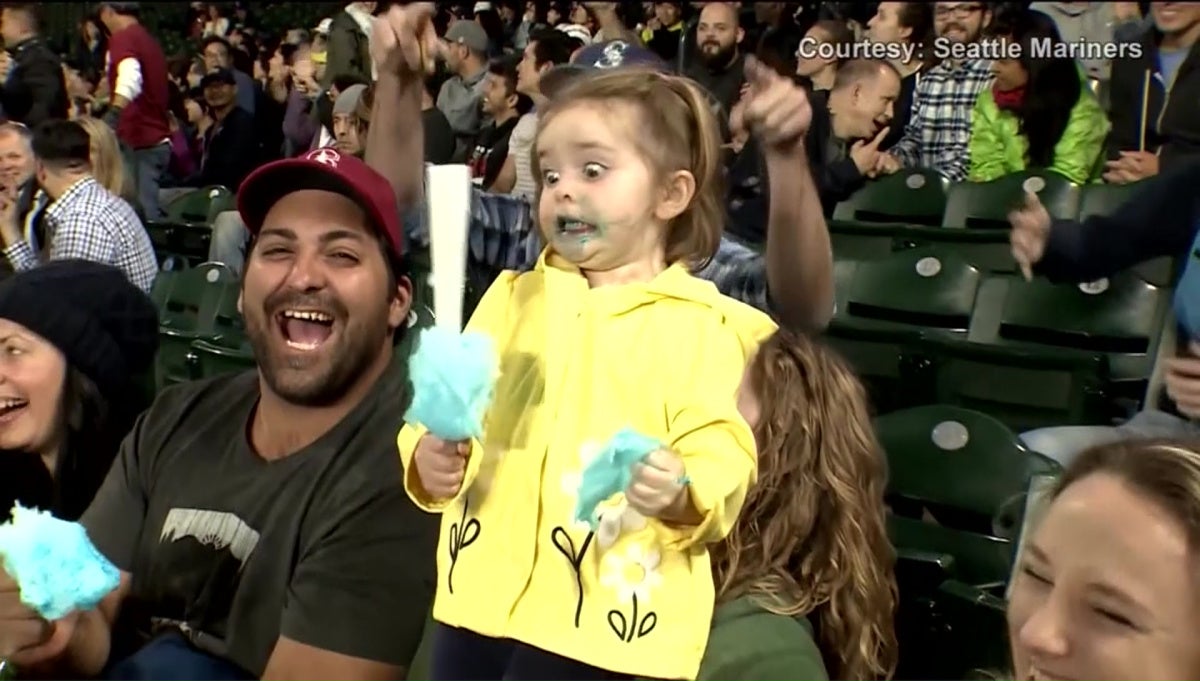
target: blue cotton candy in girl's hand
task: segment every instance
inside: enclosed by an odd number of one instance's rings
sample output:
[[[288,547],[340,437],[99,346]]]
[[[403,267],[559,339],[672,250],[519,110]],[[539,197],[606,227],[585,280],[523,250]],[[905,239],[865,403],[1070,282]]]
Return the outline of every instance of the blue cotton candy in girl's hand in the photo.
[[[582,472],[577,495],[575,514],[576,521],[589,523],[593,530],[597,528],[596,508],[600,503],[627,488],[632,478],[632,466],[654,451],[662,448],[662,444],[656,439],[643,435],[630,428],[625,428],[614,435]]]
[[[11,521],[0,526],[0,554],[3,558],[4,568],[19,586],[22,602],[48,620],[58,619],[76,610],[94,609],[104,597],[119,586],[120,571],[98,551],[90,541],[82,525],[54,518],[50,513],[22,507],[18,504],[13,508]]]
[[[481,436],[483,416],[490,403],[498,372],[498,364],[492,340],[487,334],[476,332],[457,333],[437,326],[422,330],[416,349],[409,360],[409,375],[413,385],[412,402],[405,416],[406,421],[424,426],[430,433],[444,440],[458,441]]]

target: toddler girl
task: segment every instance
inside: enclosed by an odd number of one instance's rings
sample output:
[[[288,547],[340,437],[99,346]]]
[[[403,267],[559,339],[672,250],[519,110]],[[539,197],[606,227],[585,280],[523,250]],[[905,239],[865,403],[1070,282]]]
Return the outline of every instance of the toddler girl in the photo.
[[[755,438],[736,408],[736,391],[750,353],[775,327],[766,315],[721,295],[711,283],[690,275],[716,252],[723,223],[718,125],[703,94],[688,80],[637,69],[621,69],[580,78],[557,94],[541,111],[533,165],[539,181],[538,220],[548,246],[531,273],[503,272],[484,296],[467,327],[493,337],[502,369],[480,442],[443,442],[417,426],[406,426],[398,437],[408,493],[424,509],[443,513],[432,674],[437,679],[589,679],[631,675],[674,679],[695,678],[705,646],[714,602],[714,587],[707,546],[729,532],[755,475]],[[581,471],[608,439],[626,426],[663,444],[635,466],[629,487],[599,510],[596,529],[572,521]]]

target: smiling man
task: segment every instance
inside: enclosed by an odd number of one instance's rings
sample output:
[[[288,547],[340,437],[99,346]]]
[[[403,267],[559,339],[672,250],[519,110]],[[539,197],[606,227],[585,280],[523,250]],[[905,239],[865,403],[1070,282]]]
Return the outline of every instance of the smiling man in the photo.
[[[136,424],[83,522],[96,546],[122,570],[121,586],[93,611],[74,614],[52,626],[29,627],[29,613],[0,613],[0,649],[20,651],[9,659],[21,668],[64,677],[93,677],[109,660],[112,678],[402,679],[419,641],[432,598],[437,519],[416,510],[396,481],[402,476],[392,440],[400,427],[407,390],[403,363],[392,364],[393,337],[408,315],[412,288],[402,269],[403,253],[396,198],[387,181],[357,158],[324,149],[259,168],[241,187],[238,209],[255,239],[248,257],[239,301],[259,369],[167,389]]]

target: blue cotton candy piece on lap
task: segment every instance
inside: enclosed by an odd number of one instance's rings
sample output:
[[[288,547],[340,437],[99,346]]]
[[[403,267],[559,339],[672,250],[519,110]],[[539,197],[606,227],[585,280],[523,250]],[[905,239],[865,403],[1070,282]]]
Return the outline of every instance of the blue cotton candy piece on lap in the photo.
[[[12,512],[12,520],[0,526],[0,551],[6,572],[18,583],[22,602],[48,620],[58,619],[76,610],[89,610],[95,608],[104,596],[116,589],[120,580],[120,571],[94,547],[81,524],[57,519],[47,512],[22,507],[18,503]]]
[[[632,465],[641,461],[650,453],[663,447],[661,443],[630,428],[625,428],[614,435],[582,472],[578,490],[575,514],[576,521],[589,523],[593,531],[597,528],[596,508],[602,502],[627,488],[632,478]]]
[[[422,425],[438,438],[455,441],[481,437],[482,433],[482,419],[490,403],[498,372],[498,364],[492,339],[487,334],[476,332],[461,333],[435,326],[422,331],[416,348],[409,360],[409,375],[413,385],[413,398],[405,417],[405,421]]]

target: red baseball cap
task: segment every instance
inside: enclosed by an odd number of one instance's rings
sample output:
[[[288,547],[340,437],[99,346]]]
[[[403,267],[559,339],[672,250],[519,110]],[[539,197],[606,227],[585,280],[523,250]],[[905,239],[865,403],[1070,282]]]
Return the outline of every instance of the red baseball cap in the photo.
[[[284,196],[296,191],[314,189],[338,193],[354,201],[365,211],[378,231],[386,240],[394,256],[399,259],[404,255],[404,240],[398,205],[392,186],[381,174],[356,157],[327,147],[315,150],[299,157],[272,162],[257,169],[241,183],[237,196],[238,210],[248,230],[257,235],[270,208]]]

